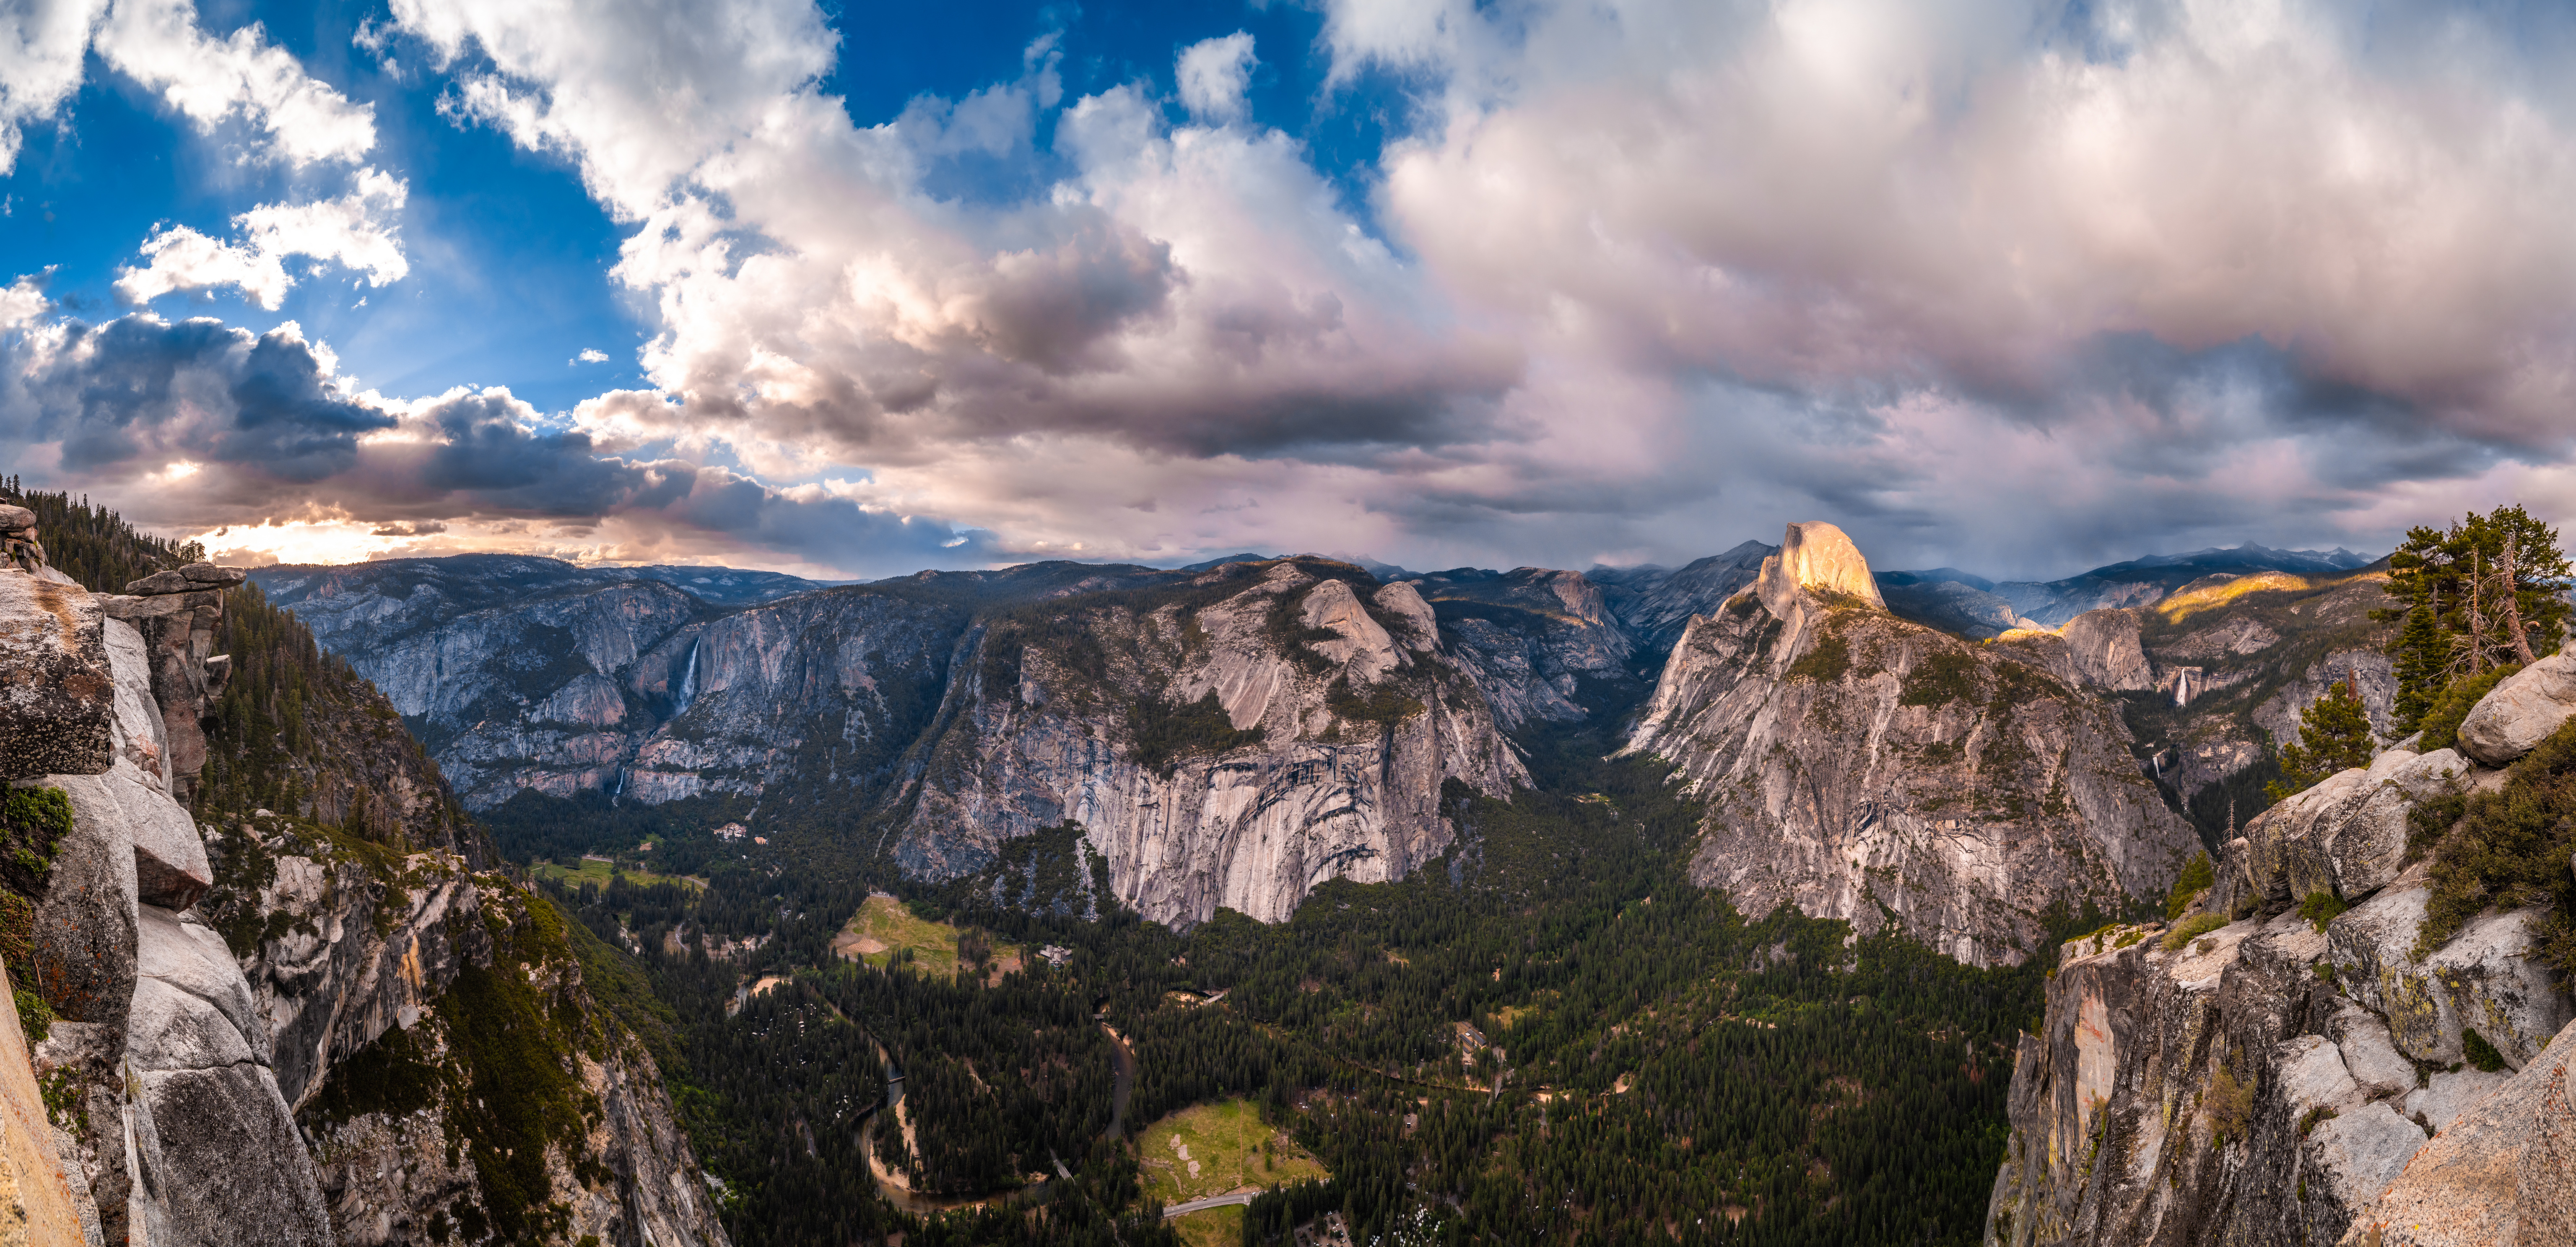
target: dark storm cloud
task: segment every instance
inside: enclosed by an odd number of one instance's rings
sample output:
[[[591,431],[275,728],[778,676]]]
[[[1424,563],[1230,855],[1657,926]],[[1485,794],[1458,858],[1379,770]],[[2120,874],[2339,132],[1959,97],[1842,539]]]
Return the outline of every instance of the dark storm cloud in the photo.
[[[393,427],[395,419],[334,392],[324,363],[291,325],[258,336],[202,317],[173,324],[137,315],[96,327],[65,321],[54,333],[25,335],[9,353],[12,375],[0,391],[0,428],[11,441],[59,443],[63,470],[113,480],[177,460],[222,465],[247,476],[284,482],[313,482],[346,470],[355,463],[360,435]]]
[[[95,327],[70,321],[0,341],[0,437],[22,464],[30,448],[60,444],[58,467],[29,474],[34,485],[100,493],[145,522],[199,529],[283,519],[343,519],[373,526],[375,536],[431,538],[469,521],[542,521],[576,530],[615,520],[624,541],[654,549],[767,549],[819,564],[889,572],[990,557],[990,536],[922,517],[887,515],[822,490],[780,490],[731,472],[674,459],[635,461],[605,453],[581,430],[549,429],[530,406],[501,390],[461,391],[391,412],[349,397],[334,384],[329,358],[288,327],[259,336],[206,319],[172,323],[136,315]]]

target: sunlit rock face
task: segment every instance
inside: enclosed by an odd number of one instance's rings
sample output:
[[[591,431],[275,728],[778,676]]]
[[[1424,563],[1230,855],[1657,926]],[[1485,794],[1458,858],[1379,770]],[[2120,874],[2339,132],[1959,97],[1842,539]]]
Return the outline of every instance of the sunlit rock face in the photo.
[[[1814,916],[1851,919],[1862,932],[1879,930],[1889,912],[1905,933],[1973,965],[2016,964],[2036,951],[2049,905],[2119,907],[2131,896],[2159,894],[2196,842],[2129,757],[2126,732],[2110,706],[2017,657],[1899,619],[1874,606],[1867,564],[1837,529],[1794,525],[1752,589],[1690,623],[1625,747],[1675,763],[1678,779],[1710,804],[1691,874],[1701,884],[1725,889],[1748,914],[1789,903]]]
[[[1454,832],[1438,805],[1446,779],[1502,796],[1525,776],[1475,681],[1444,648],[1418,593],[1407,583],[1377,587],[1344,565],[1304,560],[1229,567],[1135,600],[1034,605],[983,627],[959,663],[917,775],[895,799],[904,813],[897,855],[909,870],[936,877],[986,865],[1005,841],[1069,819],[1083,824],[1118,899],[1157,921],[1187,924],[1227,907],[1268,922],[1284,919],[1316,884],[1336,876],[1365,882],[1398,879],[1445,848]],[[1191,708],[1186,727],[1168,727],[1177,708]]]

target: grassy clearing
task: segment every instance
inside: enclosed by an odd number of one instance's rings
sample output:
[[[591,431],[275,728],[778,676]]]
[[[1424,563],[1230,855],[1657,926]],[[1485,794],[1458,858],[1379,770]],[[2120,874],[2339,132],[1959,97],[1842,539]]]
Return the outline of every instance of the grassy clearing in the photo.
[[[615,874],[623,873],[631,885],[648,886],[664,883],[677,883],[696,891],[706,886],[704,881],[693,877],[665,875],[638,868],[620,868],[609,862],[585,857],[569,865],[549,862],[534,865],[531,874],[572,888],[587,883],[605,889]]]
[[[1191,1107],[1166,1117],[1136,1135],[1141,1180],[1148,1193],[1167,1205],[1251,1187],[1262,1188],[1329,1176],[1314,1158],[1263,1121],[1252,1101],[1240,1099]]]
[[[833,942],[834,951],[843,958],[859,960],[881,969],[891,965],[898,953],[909,950],[912,964],[930,974],[953,978],[959,968],[959,927],[918,917],[894,897],[881,893],[871,895]],[[1020,967],[1023,951],[1016,946],[995,942],[987,964],[996,974]]]
[[[1172,1219],[1170,1224],[1184,1242],[1192,1247],[1236,1247],[1243,1242],[1243,1226],[1246,1209],[1240,1206],[1228,1206],[1200,1211]]]

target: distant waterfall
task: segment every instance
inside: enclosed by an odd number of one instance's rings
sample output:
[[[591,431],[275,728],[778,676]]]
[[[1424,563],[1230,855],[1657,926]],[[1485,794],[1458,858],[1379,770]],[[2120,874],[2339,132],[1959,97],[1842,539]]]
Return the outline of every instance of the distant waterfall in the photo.
[[[671,715],[674,720],[687,710],[695,695],[701,641],[693,640],[685,675],[677,695],[676,703]]]

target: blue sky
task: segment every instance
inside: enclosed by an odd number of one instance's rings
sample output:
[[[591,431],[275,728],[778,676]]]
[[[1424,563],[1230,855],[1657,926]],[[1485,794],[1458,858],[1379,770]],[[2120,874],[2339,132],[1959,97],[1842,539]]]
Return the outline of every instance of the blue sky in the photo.
[[[2049,576],[2150,551],[2230,543],[2379,548],[2407,526],[2506,501],[2576,512],[2576,131],[2568,16],[2550,7],[1527,0],[1313,0],[1259,4],[818,4],[813,0],[378,0],[377,4],[28,0],[0,24],[0,447],[30,484],[88,492],[242,562],[510,549],[605,561],[702,561],[851,576],[1066,555],[1172,563],[1243,548],[1356,552],[1417,566],[1680,562],[1810,518],[1842,523],[1878,562]]]
[[[388,20],[383,4],[203,4],[199,5],[203,28],[220,38],[254,22],[318,78],[375,111],[379,161],[411,182],[401,224],[414,264],[400,289],[373,291],[357,279],[304,281],[272,312],[228,288],[165,294],[148,305],[166,318],[208,315],[260,332],[292,319],[334,348],[346,371],[366,385],[402,395],[498,384],[552,413],[612,386],[645,384],[632,356],[651,319],[607,277],[625,233],[585,192],[571,161],[523,149],[489,128],[456,125],[437,109],[452,81],[408,62],[395,74],[351,39],[363,22]],[[824,9],[841,38],[832,70],[818,82],[862,127],[890,122],[920,95],[958,97],[1019,72],[1024,47],[1049,33],[1061,36],[1068,87],[1077,92],[1141,79],[1169,88],[1178,49],[1201,38],[1247,30],[1278,57],[1251,81],[1252,116],[1300,137],[1328,173],[1347,180],[1350,207],[1365,218],[1365,172],[1403,98],[1369,83],[1322,97],[1322,62],[1306,57],[1322,15],[1296,5],[991,3],[838,5]],[[0,239],[0,272],[54,271],[45,289],[66,311],[99,319],[129,310],[111,288],[138,241],[168,222],[219,235],[230,216],[298,189],[291,172],[241,163],[218,135],[201,135],[153,95],[96,64],[55,125],[32,127],[16,165],[0,183],[10,213]],[[1057,173],[1043,159],[962,167],[942,181],[946,194],[991,199],[1026,197]],[[611,355],[606,363],[573,365],[585,348]]]

